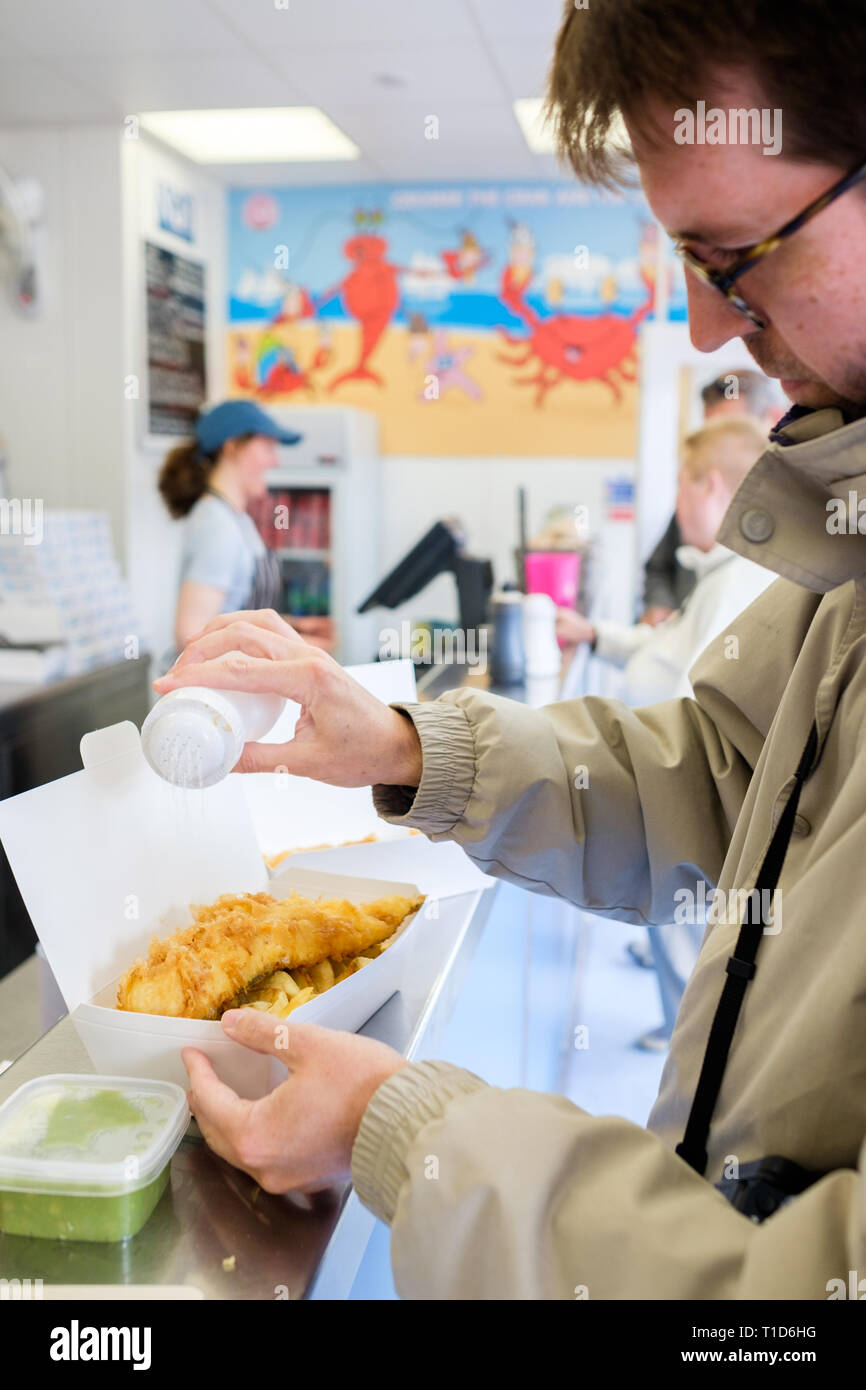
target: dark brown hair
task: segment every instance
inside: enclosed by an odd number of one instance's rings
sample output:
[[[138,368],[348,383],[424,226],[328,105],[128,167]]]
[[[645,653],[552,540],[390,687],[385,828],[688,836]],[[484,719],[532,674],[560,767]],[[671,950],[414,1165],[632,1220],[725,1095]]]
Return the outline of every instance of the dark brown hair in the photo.
[[[222,453],[222,448],[215,454],[204,454],[194,438],[173,448],[164,459],[158,478],[158,489],[171,516],[176,519],[186,516],[205,491],[211,474]],[[256,436],[250,432],[236,437],[236,443],[243,443]]]
[[[169,512],[173,518],[178,519],[186,515],[204,493],[211,472],[216,463],[216,456],[203,454],[196,441],[192,439],[177,446],[170,451],[163,462],[158,479],[158,487]]]
[[[846,172],[866,159],[866,4],[861,0],[789,0],[618,0],[589,0],[585,9],[567,0],[549,77],[546,108],[554,129],[558,153],[584,181],[610,187],[629,182],[629,167],[622,148],[607,142],[618,112],[636,119],[649,98],[692,110],[700,98],[708,99],[708,78],[729,69],[752,73],[768,107],[783,110],[786,157],[799,161],[829,163]],[[659,133],[642,127],[641,134],[650,141]]]

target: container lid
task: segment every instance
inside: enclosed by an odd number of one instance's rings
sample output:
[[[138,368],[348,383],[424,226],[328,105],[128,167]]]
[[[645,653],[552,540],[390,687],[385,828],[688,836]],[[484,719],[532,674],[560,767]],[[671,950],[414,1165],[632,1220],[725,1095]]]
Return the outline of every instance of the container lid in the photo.
[[[52,1074],[24,1083],[0,1108],[0,1190],[114,1196],[143,1187],[161,1171],[181,1141],[190,1117],[184,1090],[170,1082],[126,1077]]]
[[[209,788],[224,778],[236,764],[243,749],[244,735],[237,708],[219,692],[196,687],[178,689],[161,698],[151,710],[142,725],[141,744],[145,758],[156,773],[172,785],[190,789]]]
[[[179,706],[164,710],[155,707],[142,729],[142,749],[149,764],[164,780],[178,787],[197,789],[210,787],[227,775],[238,760],[238,740],[229,729],[217,722],[206,707],[187,702]]]

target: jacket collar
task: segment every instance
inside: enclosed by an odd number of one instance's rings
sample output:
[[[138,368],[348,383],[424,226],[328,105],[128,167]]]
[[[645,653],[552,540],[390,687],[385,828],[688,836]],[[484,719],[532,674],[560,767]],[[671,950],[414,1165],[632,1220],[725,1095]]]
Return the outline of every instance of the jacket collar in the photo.
[[[772,431],[770,446],[747,475],[735,494],[718,534],[718,541],[748,559],[820,594],[866,574],[866,417],[848,423],[838,408],[807,411],[797,407]]]

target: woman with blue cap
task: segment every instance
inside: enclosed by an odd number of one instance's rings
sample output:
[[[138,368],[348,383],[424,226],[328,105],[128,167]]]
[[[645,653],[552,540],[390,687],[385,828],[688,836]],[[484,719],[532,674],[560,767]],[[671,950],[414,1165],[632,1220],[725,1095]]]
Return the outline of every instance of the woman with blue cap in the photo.
[[[266,491],[265,475],[279,465],[277,445],[295,445],[303,436],[282,427],[251,400],[230,400],[216,406],[198,416],[193,439],[172,449],[163,463],[157,484],[171,516],[185,519],[179,593],[175,621],[176,650],[181,650],[193,635],[222,612],[278,607],[282,586],[278,560],[264,543],[246,508]],[[302,618],[293,624],[300,628],[305,623]]]

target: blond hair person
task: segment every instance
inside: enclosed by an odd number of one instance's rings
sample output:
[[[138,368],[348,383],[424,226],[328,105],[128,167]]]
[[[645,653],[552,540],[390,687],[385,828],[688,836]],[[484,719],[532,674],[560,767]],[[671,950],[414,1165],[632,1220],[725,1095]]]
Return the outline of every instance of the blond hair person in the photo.
[[[624,700],[633,707],[691,694],[687,672],[702,650],[734,620],[772,581],[772,573],[718,544],[715,536],[736,489],[768,444],[760,421],[741,415],[716,418],[684,439],[678,485],[676,513],[683,541],[677,553],[679,562],[696,573],[697,583],[679,610],[655,627],[644,624],[625,625],[607,621],[592,622],[572,610],[559,609],[556,634],[566,646],[589,641],[596,656],[624,670]]]

